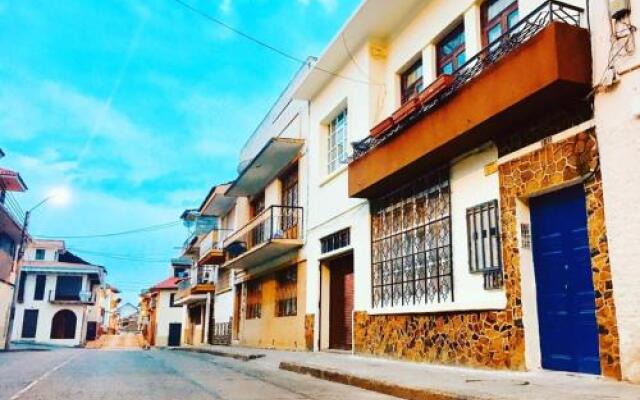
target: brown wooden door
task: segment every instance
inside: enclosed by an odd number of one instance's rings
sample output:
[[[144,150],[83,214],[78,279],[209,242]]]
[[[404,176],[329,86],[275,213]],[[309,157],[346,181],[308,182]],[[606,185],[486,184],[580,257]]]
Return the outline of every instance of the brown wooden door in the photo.
[[[330,348],[337,349],[351,350],[352,346],[352,329],[353,297],[353,262],[352,255],[331,262],[330,267],[330,290],[331,294],[330,301]]]

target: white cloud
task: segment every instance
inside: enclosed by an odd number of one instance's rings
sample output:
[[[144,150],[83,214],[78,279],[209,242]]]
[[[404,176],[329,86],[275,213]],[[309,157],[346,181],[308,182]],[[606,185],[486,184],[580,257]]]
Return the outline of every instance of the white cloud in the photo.
[[[220,11],[224,14],[228,14],[231,13],[232,9],[232,0],[221,0],[219,7]]]
[[[297,2],[303,6],[309,6],[312,2],[316,2],[320,4],[324,9],[327,12],[332,12],[336,10],[338,4],[337,0],[297,0]]]

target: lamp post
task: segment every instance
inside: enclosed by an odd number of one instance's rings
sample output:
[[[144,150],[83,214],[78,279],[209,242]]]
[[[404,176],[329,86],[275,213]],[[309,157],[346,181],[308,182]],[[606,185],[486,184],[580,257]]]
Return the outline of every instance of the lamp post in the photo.
[[[10,310],[8,318],[6,340],[4,346],[5,351],[9,351],[15,316],[15,309],[18,297],[21,269],[21,261],[24,255],[26,246],[27,238],[28,226],[32,212],[49,201],[58,198],[62,202],[68,201],[68,193],[63,190],[52,192],[52,193],[43,199],[34,206],[25,212],[24,218],[22,226],[19,247],[15,259],[16,271],[14,287]]]

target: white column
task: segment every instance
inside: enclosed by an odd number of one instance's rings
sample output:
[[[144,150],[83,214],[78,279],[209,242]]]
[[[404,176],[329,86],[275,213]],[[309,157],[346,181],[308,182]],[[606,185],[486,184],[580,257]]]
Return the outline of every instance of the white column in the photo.
[[[208,344],[210,328],[211,329],[213,328],[211,327],[210,327],[211,305],[212,295],[211,297],[211,292],[207,292],[206,306],[205,313],[204,334],[205,338],[204,342]]]
[[[482,48],[482,40],[481,17],[480,4],[473,4],[464,14],[465,44],[466,58],[469,59],[476,55]]]
[[[437,68],[436,45],[432,43],[424,48],[422,52],[423,68],[423,75],[424,87],[426,87],[432,83],[437,77]]]

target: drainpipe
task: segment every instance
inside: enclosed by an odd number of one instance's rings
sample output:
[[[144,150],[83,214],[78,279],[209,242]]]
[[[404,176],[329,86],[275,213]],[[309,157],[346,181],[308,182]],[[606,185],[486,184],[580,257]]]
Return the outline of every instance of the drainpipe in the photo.
[[[211,344],[209,338],[209,332],[211,328],[210,326],[211,304],[211,294],[210,290],[207,294],[205,314],[204,335],[205,339],[204,342],[207,343]]]

